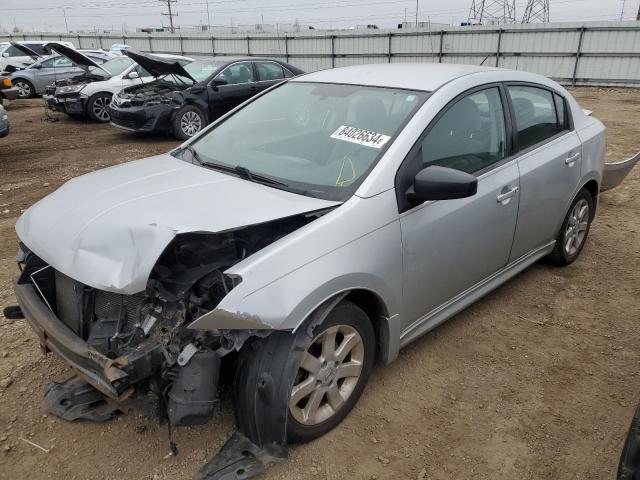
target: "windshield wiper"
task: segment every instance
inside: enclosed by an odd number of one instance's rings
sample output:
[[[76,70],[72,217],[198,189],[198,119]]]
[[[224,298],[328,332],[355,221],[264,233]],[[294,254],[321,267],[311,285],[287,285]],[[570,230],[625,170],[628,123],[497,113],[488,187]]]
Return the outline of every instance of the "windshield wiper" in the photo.
[[[197,161],[199,165],[216,170],[234,174],[234,173],[246,180],[257,183],[267,184],[279,188],[285,189],[299,193],[307,194],[307,192],[299,191],[285,183],[251,171],[245,167],[238,165],[234,166],[203,160],[195,149],[190,145],[188,145],[183,148],[190,153],[193,159]]]

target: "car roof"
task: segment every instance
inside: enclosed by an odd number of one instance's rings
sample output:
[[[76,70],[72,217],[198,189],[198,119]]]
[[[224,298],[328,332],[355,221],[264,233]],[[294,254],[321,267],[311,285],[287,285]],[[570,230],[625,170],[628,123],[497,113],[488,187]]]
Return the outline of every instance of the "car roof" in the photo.
[[[421,63],[385,63],[381,64],[360,65],[323,70],[296,77],[293,81],[348,84],[429,91],[433,91],[445,84],[457,78],[475,73],[490,71],[508,71],[508,70],[490,67],[457,64]]]

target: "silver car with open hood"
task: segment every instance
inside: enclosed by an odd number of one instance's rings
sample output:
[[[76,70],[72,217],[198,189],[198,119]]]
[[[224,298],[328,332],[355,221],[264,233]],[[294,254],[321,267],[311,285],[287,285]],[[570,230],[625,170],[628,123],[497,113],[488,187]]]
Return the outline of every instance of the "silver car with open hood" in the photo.
[[[159,411],[174,426],[206,422],[212,414],[221,372],[235,371],[233,385],[238,431],[200,473],[198,478],[246,478],[287,456],[287,443],[309,441],[329,431],[349,413],[361,395],[375,361],[392,362],[400,349],[543,257],[562,267],[575,261],[585,245],[602,186],[618,184],[637,159],[616,166],[614,180],[605,178],[605,126],[582,110],[569,92],[549,79],[529,73],[472,66],[437,64],[383,64],[322,71],[287,80],[244,103],[168,154],[136,161],[77,177],[27,210],[18,222],[20,276],[14,282],[19,305],[5,309],[7,317],[26,317],[44,345],[74,367],[77,376],[50,384],[45,399],[47,410],[65,418],[108,419],[126,402],[148,411]]]

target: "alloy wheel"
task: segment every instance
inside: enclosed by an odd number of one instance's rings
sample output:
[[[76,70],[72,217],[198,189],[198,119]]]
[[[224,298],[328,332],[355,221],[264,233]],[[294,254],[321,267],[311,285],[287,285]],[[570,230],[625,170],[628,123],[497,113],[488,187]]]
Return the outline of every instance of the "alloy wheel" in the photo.
[[[331,418],[342,408],[356,388],[362,372],[365,352],[363,339],[356,329],[347,325],[336,325],[325,330],[315,337],[304,354],[290,395],[289,408],[292,417],[301,424],[308,426],[317,425]]]
[[[106,97],[97,97],[93,103],[92,108],[92,112],[94,113],[95,117],[102,121],[108,121],[110,118],[110,114],[109,109],[110,99]]]
[[[15,86],[18,90],[18,94],[20,98],[27,98],[31,96],[31,89],[30,85],[24,82],[19,81],[14,84]]]
[[[585,238],[589,223],[589,203],[584,199],[582,199],[575,204],[568,221],[564,236],[564,248],[567,255],[572,256],[576,254],[582,246]]]
[[[181,118],[180,124],[181,128],[185,135],[190,137],[194,135],[200,131],[202,127],[202,120],[199,114],[193,111],[186,111]]]

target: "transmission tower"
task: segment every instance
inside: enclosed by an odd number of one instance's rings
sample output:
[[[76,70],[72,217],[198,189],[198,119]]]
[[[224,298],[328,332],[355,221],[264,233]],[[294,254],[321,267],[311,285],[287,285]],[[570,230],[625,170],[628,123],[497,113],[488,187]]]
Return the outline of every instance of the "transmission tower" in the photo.
[[[472,0],[471,6],[468,19],[470,24],[489,24],[512,23],[516,22],[515,15],[515,0]]]
[[[522,21],[522,23],[526,23],[541,22],[545,23],[549,22],[549,0],[528,0],[528,1]]]

